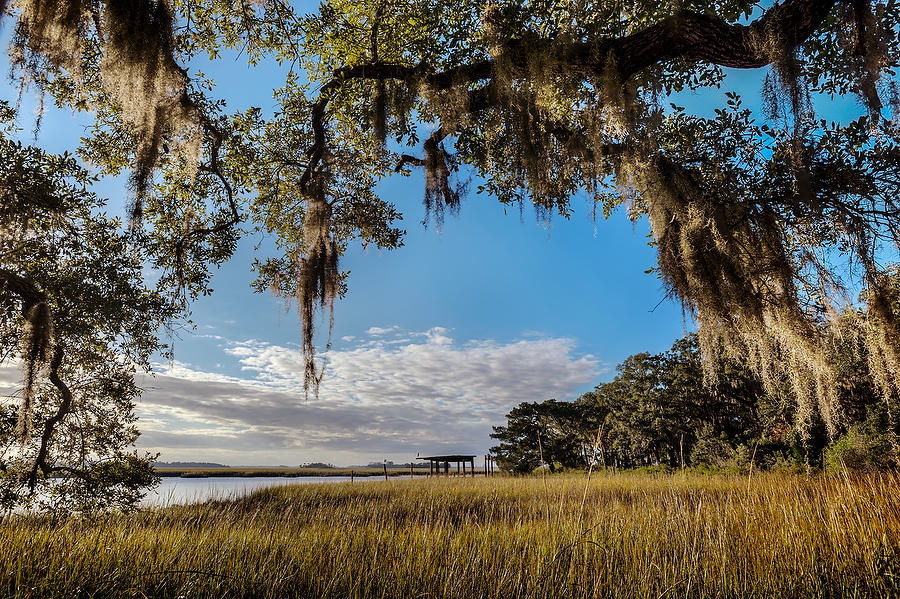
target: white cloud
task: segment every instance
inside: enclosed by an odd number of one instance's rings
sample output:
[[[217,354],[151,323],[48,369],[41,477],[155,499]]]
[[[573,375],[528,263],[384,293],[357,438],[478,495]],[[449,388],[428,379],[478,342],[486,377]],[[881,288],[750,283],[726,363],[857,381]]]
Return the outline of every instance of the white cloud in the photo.
[[[577,355],[573,340],[561,338],[528,339],[507,343],[484,340],[456,344],[446,328],[436,327],[422,333],[410,333],[402,339],[359,345],[352,349],[327,352],[327,368],[318,399],[305,399],[303,391],[303,360],[299,350],[254,340],[229,344],[225,351],[240,363],[240,376],[206,372],[176,361],[153,377],[145,376],[139,382],[146,390],[137,404],[142,432],[140,447],[163,453],[163,459],[219,461],[234,464],[298,464],[310,460],[340,463],[364,463],[384,457],[405,462],[418,451],[484,453],[491,444],[491,426],[504,423],[505,414],[519,402],[572,397],[577,389],[598,379],[599,361],[591,355]]]
[[[22,387],[23,373],[19,367],[8,365],[0,365],[0,396],[11,396]]]
[[[372,336],[382,336],[393,332],[398,330],[400,328],[396,325],[389,327],[385,328],[377,327],[370,327],[366,332],[367,335]]]

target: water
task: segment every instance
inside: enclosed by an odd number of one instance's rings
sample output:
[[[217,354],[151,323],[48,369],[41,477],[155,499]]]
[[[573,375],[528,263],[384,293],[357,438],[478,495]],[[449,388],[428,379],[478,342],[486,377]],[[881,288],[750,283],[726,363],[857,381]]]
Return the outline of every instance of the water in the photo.
[[[201,502],[211,499],[227,499],[242,496],[264,487],[301,484],[320,484],[350,481],[350,477],[342,476],[321,477],[311,476],[300,476],[296,477],[223,477],[195,478],[163,477],[159,486],[153,491],[147,494],[141,502],[141,506],[154,507]],[[369,478],[356,477],[356,481],[365,481]]]

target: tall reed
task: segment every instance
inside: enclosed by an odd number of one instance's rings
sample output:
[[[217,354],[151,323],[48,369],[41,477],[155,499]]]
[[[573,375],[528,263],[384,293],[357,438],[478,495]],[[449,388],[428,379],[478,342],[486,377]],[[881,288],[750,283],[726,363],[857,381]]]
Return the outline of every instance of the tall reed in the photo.
[[[0,596],[159,597],[443,597],[466,598],[551,597],[881,597],[900,593],[900,476],[889,474],[860,477],[803,477],[773,474],[755,475],[748,489],[746,478],[694,474],[665,476],[594,473],[590,480],[581,474],[546,478],[442,479],[290,486],[265,489],[243,498],[150,510],[133,515],[55,520],[34,516],[9,519],[0,524]]]

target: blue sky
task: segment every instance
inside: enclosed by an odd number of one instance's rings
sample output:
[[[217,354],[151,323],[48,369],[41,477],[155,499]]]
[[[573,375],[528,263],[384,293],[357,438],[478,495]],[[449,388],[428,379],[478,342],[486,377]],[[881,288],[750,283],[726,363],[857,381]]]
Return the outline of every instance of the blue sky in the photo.
[[[622,213],[594,222],[586,199],[574,198],[575,213],[569,221],[556,216],[549,226],[537,220],[531,208],[504,214],[504,207],[491,198],[474,194],[464,198],[459,218],[448,217],[441,231],[422,227],[424,181],[418,176],[385,180],[381,192],[404,212],[405,247],[390,253],[351,247],[341,265],[351,271],[348,295],[335,306],[334,344],[318,401],[303,399],[298,317],[279,300],[249,291],[255,237],[243,240],[236,256],[215,274],[213,295],[193,303],[194,331],[175,339],[175,363],[158,365],[155,377],[141,377],[146,390],[137,406],[143,433],[139,446],[170,460],[215,461],[236,465],[297,464],[315,460],[345,465],[387,459],[405,463],[417,453],[458,452],[484,454],[491,445],[490,426],[504,424],[504,416],[517,402],[572,398],[613,377],[615,365],[634,352],[661,352],[693,326],[677,303],[664,300],[660,280],[643,272],[655,264],[655,251],[647,245],[648,222],[631,223]],[[192,65],[213,76],[232,109],[255,105],[271,110],[271,87],[279,85],[277,68],[269,64],[251,70],[238,60],[226,59],[216,64]],[[55,152],[74,148],[86,117],[48,109],[36,143]],[[740,89],[751,104],[760,100],[760,74],[734,73],[722,91],[678,98],[692,110],[708,113],[721,104],[725,89]],[[126,195],[122,178],[104,181],[97,191],[109,197],[114,210],[121,209]],[[27,132],[33,128],[33,98],[25,97],[20,124]],[[0,369],[0,386],[15,387],[18,375],[13,368]],[[0,97],[15,100],[16,89],[4,83]]]

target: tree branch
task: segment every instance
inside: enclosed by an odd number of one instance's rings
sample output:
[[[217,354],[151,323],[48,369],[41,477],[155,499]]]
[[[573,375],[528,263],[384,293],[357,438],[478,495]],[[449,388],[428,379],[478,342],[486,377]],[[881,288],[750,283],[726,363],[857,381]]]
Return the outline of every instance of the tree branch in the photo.
[[[399,172],[408,164],[419,167],[424,167],[426,162],[423,158],[421,158],[407,154],[402,154],[398,162],[395,167],[395,172]]]
[[[62,345],[57,342],[50,365],[48,377],[62,397],[62,401],[53,416],[45,422],[42,434],[40,447],[28,477],[29,489],[33,492],[36,485],[38,472],[39,470],[46,475],[53,471],[53,466],[47,463],[50,443],[56,427],[71,410],[73,399],[72,392],[59,375],[58,371],[64,355]]]
[[[748,25],[731,24],[718,17],[689,11],[681,11],[642,31],[620,38],[573,42],[562,46],[558,40],[512,40],[504,47],[501,58],[515,69],[526,69],[533,56],[552,54],[560,70],[569,73],[588,75],[605,75],[612,64],[623,83],[639,72],[655,64],[677,59],[693,62],[703,61],[731,68],[760,68],[779,58],[779,53],[803,43],[812,35],[839,0],[785,0]],[[335,71],[331,80],[323,86],[312,110],[313,143],[307,152],[308,164],[300,179],[300,188],[305,191],[325,155],[326,147],[326,110],[332,95],[346,82],[356,80],[398,80],[410,82],[419,81],[440,90],[494,78],[496,60],[486,59],[433,73],[423,64],[412,66],[377,62],[341,68]],[[478,101],[469,104],[469,113],[476,113],[492,106],[487,89],[489,85],[471,93]],[[415,161],[402,159],[398,167]]]
[[[28,488],[33,492],[36,485],[38,473],[48,474],[54,469],[47,461],[49,453],[50,442],[56,427],[71,410],[73,399],[72,392],[59,375],[59,371],[64,355],[63,345],[58,340],[55,345],[48,369],[48,378],[60,393],[62,400],[55,414],[45,422],[43,429],[39,451],[27,477]],[[22,314],[27,318],[34,308],[40,304],[46,304],[47,300],[46,295],[31,281],[15,273],[5,269],[0,269],[0,287],[10,291],[20,297],[22,302]]]
[[[47,301],[46,295],[42,292],[29,280],[13,272],[6,269],[0,269],[0,288],[10,291],[20,297],[22,301],[22,307],[21,311],[23,316],[27,318],[32,309],[37,305]]]
[[[693,62],[704,61],[726,67],[746,69],[764,67],[778,57],[774,52],[797,47],[810,37],[839,0],[787,0],[771,8],[762,16],[747,26],[730,24],[720,18],[689,11],[682,11],[645,30],[618,40],[613,40],[601,45],[601,55],[605,45],[613,54],[623,82],[640,71],[656,63],[679,58]],[[582,53],[596,48],[581,48]]]
[[[220,181],[226,194],[230,212],[230,218],[214,226],[194,229],[188,232],[175,243],[176,255],[180,261],[183,256],[185,248],[194,238],[202,238],[209,235],[219,233],[228,229],[240,222],[240,215],[235,202],[233,188],[221,170],[219,162],[219,151],[222,141],[222,134],[216,129],[212,127],[213,139],[209,165],[202,165],[197,168],[202,171],[215,175]]]

